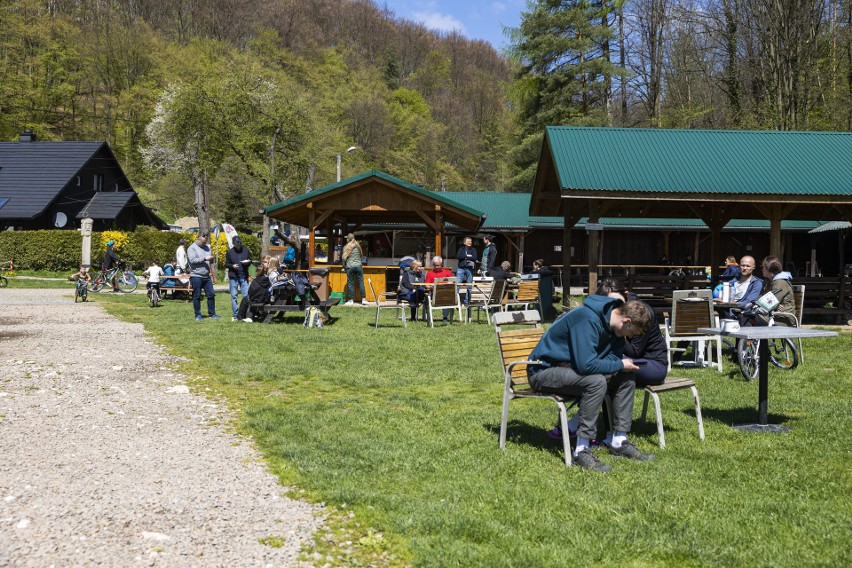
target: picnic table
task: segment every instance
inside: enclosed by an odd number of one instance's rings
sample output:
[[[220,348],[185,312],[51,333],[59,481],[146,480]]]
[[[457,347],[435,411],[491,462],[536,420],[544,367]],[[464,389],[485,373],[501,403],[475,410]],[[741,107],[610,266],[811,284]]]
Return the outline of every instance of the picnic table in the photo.
[[[736,425],[734,427],[741,430],[765,432],[782,432],[789,431],[788,427],[768,423],[768,385],[769,339],[792,339],[812,337],[836,337],[838,332],[797,327],[775,326],[750,326],[740,328],[736,331],[726,331],[720,328],[698,328],[699,332],[717,335],[725,335],[737,339],[761,340],[759,347],[758,375],[759,379],[758,408],[758,423],[752,423]]]
[[[159,283],[161,294],[164,298],[166,292],[170,292],[172,297],[174,297],[176,293],[182,293],[191,294],[192,290],[190,282],[190,275],[185,273],[178,275],[169,275],[161,276]]]
[[[281,320],[287,312],[303,312],[311,306],[316,306],[328,321],[334,320],[329,310],[340,302],[340,298],[332,298],[325,300],[321,300],[317,293],[320,283],[311,283],[306,285],[304,294],[298,294],[295,289],[290,289],[282,286],[273,288],[273,295],[272,302],[267,304],[252,303],[251,307],[253,312],[263,314],[263,323],[270,323],[274,320]]]

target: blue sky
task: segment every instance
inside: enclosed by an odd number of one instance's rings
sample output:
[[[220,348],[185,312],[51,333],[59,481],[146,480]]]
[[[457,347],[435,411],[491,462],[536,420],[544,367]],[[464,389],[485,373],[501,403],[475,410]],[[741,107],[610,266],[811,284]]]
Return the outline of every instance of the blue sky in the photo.
[[[508,40],[503,34],[503,26],[515,27],[519,25],[521,12],[526,9],[526,0],[375,0],[379,6],[384,4],[399,17],[419,22],[432,29],[447,32],[455,30],[472,39],[482,39],[491,43],[498,51],[507,44]]]

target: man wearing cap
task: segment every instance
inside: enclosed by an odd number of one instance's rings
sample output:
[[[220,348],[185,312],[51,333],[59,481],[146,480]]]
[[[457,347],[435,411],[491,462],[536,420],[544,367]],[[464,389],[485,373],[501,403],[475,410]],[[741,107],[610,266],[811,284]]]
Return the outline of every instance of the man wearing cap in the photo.
[[[493,241],[493,236],[489,235],[483,235],[483,239],[485,246],[483,250],[480,271],[481,276],[490,276],[490,273],[496,262],[496,248],[492,241]]]
[[[228,269],[229,286],[232,303],[232,321],[236,321],[239,307],[237,300],[238,290],[244,298],[248,297],[248,290],[249,286],[248,277],[248,267],[251,263],[250,254],[247,248],[243,247],[240,236],[235,236],[232,240],[233,247],[227,251],[226,256],[225,263]]]
[[[114,250],[115,241],[109,240],[106,244],[107,248],[105,257],[102,263],[102,268],[105,275],[111,270],[114,265],[118,265],[121,261]],[[113,292],[120,292],[120,290],[117,286],[116,281],[117,272],[113,276],[110,282],[113,288]]]
[[[179,274],[189,272],[189,266],[186,248],[186,241],[183,237],[179,241],[179,245],[176,251],[175,258],[176,256],[176,274]]]
[[[213,319],[220,319],[215,310],[214,286],[211,279],[210,264],[213,259],[210,248],[207,244],[208,234],[199,234],[195,242],[189,248],[187,253],[190,271],[190,283],[193,290],[193,306],[196,320],[203,320],[200,309],[200,296],[203,289],[207,299],[208,316]]]

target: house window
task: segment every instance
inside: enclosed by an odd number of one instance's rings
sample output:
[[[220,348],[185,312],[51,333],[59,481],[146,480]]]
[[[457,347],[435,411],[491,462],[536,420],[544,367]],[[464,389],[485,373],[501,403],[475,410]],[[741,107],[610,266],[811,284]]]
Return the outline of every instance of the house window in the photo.
[[[103,189],[103,174],[93,174],[93,190],[96,192],[101,192]]]

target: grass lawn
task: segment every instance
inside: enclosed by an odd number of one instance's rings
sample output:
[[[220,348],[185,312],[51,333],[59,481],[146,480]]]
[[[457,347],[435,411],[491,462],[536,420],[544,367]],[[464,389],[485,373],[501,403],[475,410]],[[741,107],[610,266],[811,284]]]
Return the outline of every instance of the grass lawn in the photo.
[[[239,428],[254,438],[282,483],[298,485],[309,497],[355,515],[351,522],[344,513],[337,521],[348,536],[323,544],[334,565],[500,566],[553,567],[597,564],[613,566],[751,566],[850,565],[852,528],[852,478],[850,472],[852,413],[852,335],[805,341],[806,363],[794,372],[770,371],[770,421],[792,427],[786,435],[736,432],[730,424],[756,420],[757,383],[744,381],[730,362],[724,375],[713,370],[685,369],[674,372],[697,382],[702,401],[707,440],[700,442],[688,390],[662,395],[668,449],[658,450],[654,422],[635,427],[633,437],[641,449],[658,454],[656,462],[636,463],[598,453],[614,470],[604,475],[563,466],[560,444],[544,436],[557,416],[552,403],[520,400],[512,404],[507,451],[497,450],[502,386],[494,330],[484,323],[427,328],[418,322],[403,330],[387,311],[382,313],[383,328],[373,329],[373,309],[334,308],[338,321],[321,329],[305,329],[295,313],[287,322],[269,325],[233,323],[227,318],[194,322],[190,303],[167,301],[158,309],[148,307],[142,294],[94,297],[123,319],[141,324],[176,354],[189,358],[188,369],[205,377],[200,385],[226,397],[239,412]],[[218,294],[219,314],[229,315],[227,294]],[[636,417],[641,409],[641,394],[637,394]]]

